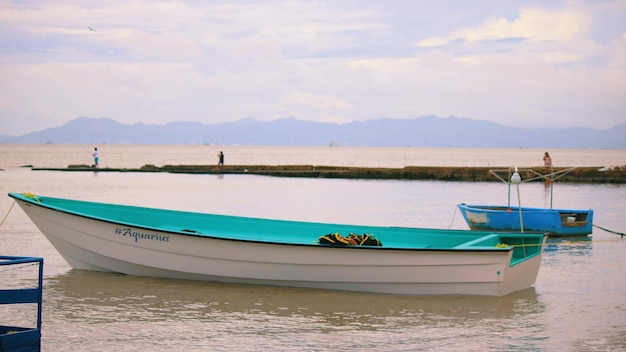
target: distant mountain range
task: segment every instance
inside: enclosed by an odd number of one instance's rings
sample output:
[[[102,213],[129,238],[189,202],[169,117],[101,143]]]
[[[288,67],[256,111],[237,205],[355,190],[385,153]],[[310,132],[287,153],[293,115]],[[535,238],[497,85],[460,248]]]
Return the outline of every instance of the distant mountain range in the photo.
[[[205,124],[198,122],[174,122],[163,125],[135,124],[122,124],[108,118],[79,117],[60,127],[50,128],[20,136],[0,136],[0,143],[19,143],[38,144],[43,143],[66,144],[192,144],[302,146],[391,146],[434,147],[517,148],[626,149],[626,123],[604,130],[586,128],[568,128],[536,129],[508,127],[488,121],[454,117],[426,116],[412,119],[392,119],[386,118],[341,124],[306,121],[288,118],[265,122],[249,118],[230,123]]]

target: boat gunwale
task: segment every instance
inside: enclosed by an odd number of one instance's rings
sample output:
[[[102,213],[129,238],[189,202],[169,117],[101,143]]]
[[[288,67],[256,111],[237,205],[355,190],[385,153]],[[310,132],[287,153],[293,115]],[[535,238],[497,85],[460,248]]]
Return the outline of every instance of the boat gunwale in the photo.
[[[546,212],[569,213],[592,213],[594,209],[581,209],[559,208],[552,208],[530,207],[524,206],[522,207],[516,206],[475,204],[459,203],[457,206],[464,209],[471,210],[475,209],[481,211],[501,212],[509,209],[513,211],[518,211],[520,210],[530,212],[537,211]]]

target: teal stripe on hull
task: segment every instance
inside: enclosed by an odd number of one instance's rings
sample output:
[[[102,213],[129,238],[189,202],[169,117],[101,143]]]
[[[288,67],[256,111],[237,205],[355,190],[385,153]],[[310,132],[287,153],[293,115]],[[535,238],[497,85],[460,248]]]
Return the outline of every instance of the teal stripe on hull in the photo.
[[[73,200],[39,196],[33,199],[23,194],[9,193],[11,197],[31,202],[38,205],[84,217],[118,224],[124,226],[176,233],[192,236],[201,236],[221,238],[225,239],[303,245],[315,245],[319,237],[331,233],[339,233],[347,237],[350,233],[365,234],[372,234],[382,242],[382,249],[477,250],[509,250],[505,247],[496,248],[496,244],[510,242],[514,234],[498,234],[494,237],[492,231],[477,231],[371,226],[278,220],[189,212]],[[535,242],[540,249],[542,240],[542,235],[534,236],[528,234]],[[476,244],[470,246],[462,245],[472,241]]]

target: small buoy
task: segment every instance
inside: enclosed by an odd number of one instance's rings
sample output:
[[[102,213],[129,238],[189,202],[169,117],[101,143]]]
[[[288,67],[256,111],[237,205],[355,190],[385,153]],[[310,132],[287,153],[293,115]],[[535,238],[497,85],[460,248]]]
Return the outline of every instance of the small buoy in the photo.
[[[520,184],[521,182],[521,177],[517,171],[516,172],[515,171],[511,177],[511,183],[514,184]]]

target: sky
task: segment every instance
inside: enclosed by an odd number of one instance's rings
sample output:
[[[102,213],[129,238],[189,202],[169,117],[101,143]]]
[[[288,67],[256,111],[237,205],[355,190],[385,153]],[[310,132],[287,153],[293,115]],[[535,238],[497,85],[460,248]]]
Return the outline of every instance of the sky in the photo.
[[[262,122],[291,117],[301,120],[338,123],[385,118],[409,119],[428,115],[465,117],[494,122],[508,126],[536,128],[571,127],[610,128],[626,122],[626,0],[611,1],[415,0],[311,0],[243,1],[65,0],[0,0],[0,135],[20,135],[62,125],[78,117],[107,117],[122,123],[164,124],[175,121],[197,121],[209,124],[253,118]]]

